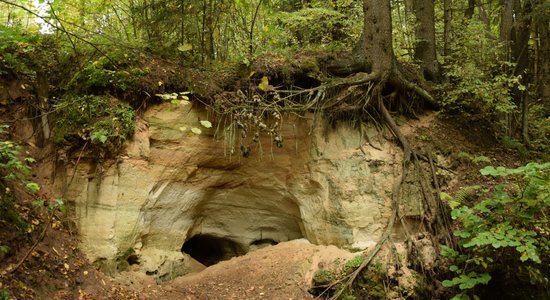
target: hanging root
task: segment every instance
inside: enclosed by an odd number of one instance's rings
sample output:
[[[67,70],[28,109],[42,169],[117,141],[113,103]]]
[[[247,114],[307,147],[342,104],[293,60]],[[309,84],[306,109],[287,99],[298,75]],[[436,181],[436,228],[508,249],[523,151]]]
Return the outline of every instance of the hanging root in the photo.
[[[413,163],[414,168],[418,173],[419,182],[423,197],[424,218],[428,224],[428,228],[431,233],[432,241],[433,245],[437,247],[438,244],[437,239],[443,235],[447,244],[451,242],[449,231],[450,222],[446,216],[445,209],[439,198],[439,185],[435,171],[436,165],[430,155],[426,156],[422,156],[416,153],[411,147],[406,137],[404,136],[386,107],[380,96],[378,96],[378,101],[376,104],[376,108],[384,123],[396,138],[403,150],[403,155],[402,172],[400,177],[393,186],[391,208],[392,213],[382,235],[372,250],[365,254],[366,258],[363,262],[355,271],[341,279],[338,283],[344,282],[343,286],[329,299],[338,299],[346,289],[351,289],[354,283],[361,272],[369,267],[386,242],[390,242],[394,248],[390,238],[395,223],[399,221],[403,222],[403,218],[400,215],[400,198],[402,186],[405,179],[409,174],[411,163]],[[401,86],[407,90],[411,90],[419,95],[431,105],[435,106],[436,104],[428,93],[417,86],[405,80],[400,80]],[[429,162],[433,179],[433,183],[437,193],[435,197],[430,191],[429,182],[425,175],[420,162],[421,159]],[[412,250],[416,246],[410,235],[406,231],[407,241]],[[396,99],[394,91],[392,99]]]
[[[274,90],[267,92],[254,92],[256,89],[249,89],[249,94],[238,91],[230,98],[218,98],[210,108],[225,121],[221,129],[232,128],[240,131],[241,145],[254,135],[253,142],[259,134],[268,134],[273,138],[279,137],[279,129],[285,114],[292,114],[301,117],[307,112],[313,112],[313,124],[310,134],[318,123],[320,114],[326,114],[334,119],[353,118],[360,127],[363,136],[362,123],[367,118],[375,120],[380,119],[398,141],[403,151],[402,173],[393,186],[391,205],[391,215],[381,236],[374,248],[365,254],[366,258],[355,271],[328,286],[325,292],[337,286],[342,286],[330,299],[338,299],[346,289],[351,288],[360,273],[368,267],[388,240],[395,249],[390,237],[396,222],[402,222],[410,249],[416,249],[414,241],[407,231],[404,220],[399,211],[402,186],[412,166],[418,173],[419,183],[423,196],[424,219],[428,224],[427,228],[432,232],[433,244],[437,246],[436,237],[445,232],[449,225],[448,219],[443,218],[444,208],[436,194],[435,198],[429,186],[432,182],[438,192],[439,186],[435,172],[435,167],[445,168],[436,164],[430,156],[421,155],[413,150],[407,139],[400,130],[387,108],[390,104],[395,107],[411,112],[415,106],[415,99],[419,99],[431,106],[437,108],[438,104],[429,93],[416,84],[406,79],[396,67],[384,74],[376,73],[358,73],[346,78],[336,78],[319,86],[307,89],[295,90]],[[431,180],[424,173],[420,160],[428,162],[432,172]],[[415,95],[412,99],[403,100],[404,95]],[[366,134],[367,143],[376,149],[381,150],[373,145]],[[233,149],[235,140],[229,139],[230,149]],[[358,148],[364,152],[363,145]]]
[[[392,202],[391,204],[392,214],[382,235],[373,249],[368,254],[362,264],[353,272],[347,277],[347,280],[343,288],[339,289],[330,299],[338,299],[346,288],[351,288],[358,275],[365,269],[369,267],[374,258],[379,252],[384,244],[388,241],[393,230],[394,225],[399,216],[400,194],[403,183],[408,173],[412,155],[411,149],[407,140],[402,133],[382,101],[379,101],[378,105],[378,109],[386,124],[399,141],[403,149],[403,157],[402,172],[400,178],[394,184],[392,192]]]

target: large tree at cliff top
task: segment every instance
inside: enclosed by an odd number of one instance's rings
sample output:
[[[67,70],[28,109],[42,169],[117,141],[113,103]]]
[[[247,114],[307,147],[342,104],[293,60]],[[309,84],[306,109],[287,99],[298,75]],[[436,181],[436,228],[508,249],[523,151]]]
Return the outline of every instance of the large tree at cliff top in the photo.
[[[419,172],[423,172],[419,165],[418,159],[419,155],[410,147],[406,138],[401,132],[386,107],[388,105],[399,107],[395,102],[403,102],[412,101],[411,98],[419,98],[434,106],[438,105],[431,95],[420,87],[406,79],[401,72],[393,51],[392,38],[392,26],[390,0],[363,0],[364,22],[361,37],[354,50],[354,56],[356,60],[356,65],[360,65],[365,73],[360,72],[344,83],[343,86],[352,86],[346,90],[354,90],[346,96],[339,99],[347,99],[359,97],[368,103],[363,103],[363,108],[370,107],[379,112],[381,118],[397,138],[403,149],[403,169],[401,175],[394,185],[392,197],[392,215],[389,219],[385,230],[377,244],[360,266],[350,275],[347,283],[350,287],[359,273],[364,269],[368,267],[373,258],[385,242],[389,240],[395,222],[400,218],[399,207],[399,201],[401,193],[401,186],[407,176],[410,167],[414,167]],[[435,197],[426,193],[424,201],[426,224],[435,235],[444,225],[444,214],[439,212]],[[330,299],[338,299],[344,289],[342,289]],[[360,96],[355,90],[366,91],[366,95]],[[347,105],[343,107],[353,107],[357,109],[357,105]]]
[[[362,66],[362,70],[368,72],[358,74],[353,84],[375,84],[380,88],[376,90],[381,93],[383,88],[392,92],[388,93],[390,100],[399,101],[411,101],[407,94],[412,94],[417,96],[427,102],[431,105],[437,107],[437,103],[430,94],[420,87],[406,79],[402,74],[400,70],[393,52],[392,35],[392,25],[390,0],[363,0],[364,22],[361,38],[353,51],[356,64]],[[386,110],[383,101],[378,101],[379,108],[383,115]],[[372,94],[377,100],[381,100],[381,94]],[[369,101],[373,97],[368,97]],[[401,140],[402,144],[406,141]]]

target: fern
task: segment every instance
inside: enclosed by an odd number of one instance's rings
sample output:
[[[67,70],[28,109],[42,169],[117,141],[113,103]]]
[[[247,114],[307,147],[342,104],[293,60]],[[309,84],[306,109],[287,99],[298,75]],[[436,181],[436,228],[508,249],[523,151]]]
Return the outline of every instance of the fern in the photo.
[[[481,189],[481,186],[477,185],[473,185],[475,186],[469,186],[463,187],[452,196],[447,193],[443,192],[440,193],[440,196],[441,200],[446,201],[452,209],[456,208],[460,205],[465,203],[467,199],[474,196],[477,192],[477,191]]]

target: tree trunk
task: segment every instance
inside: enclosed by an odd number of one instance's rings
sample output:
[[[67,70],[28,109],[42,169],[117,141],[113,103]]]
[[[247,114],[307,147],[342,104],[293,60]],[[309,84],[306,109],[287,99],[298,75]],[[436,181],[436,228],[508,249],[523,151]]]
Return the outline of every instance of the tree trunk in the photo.
[[[392,37],[391,8],[389,0],[363,0],[364,21],[362,35],[358,44],[355,49],[355,56],[360,59],[371,73],[376,75],[381,81],[385,81],[390,76],[394,63]]]
[[[528,72],[530,62],[529,47],[530,30],[532,17],[531,15],[532,9],[530,1],[526,1],[522,8],[518,2],[516,7],[515,17],[518,21],[514,23],[511,52],[513,61],[516,63],[514,75],[522,76],[521,84],[527,86],[532,80],[532,72]],[[522,121],[521,125],[522,131],[522,137],[525,143],[528,143],[528,137],[527,135],[529,122],[527,118],[528,114],[528,98],[523,91],[516,90],[514,94],[515,103],[522,107]]]
[[[491,32],[490,19],[480,0],[476,0],[476,6],[478,7],[479,13],[479,19],[484,25],[485,23],[486,31],[490,34]]]
[[[542,18],[537,21],[536,25],[538,33],[538,53],[539,59],[538,70],[537,75],[539,91],[544,107],[546,116],[550,118],[550,28],[550,16],[545,17],[547,18]]]
[[[513,25],[514,4],[514,0],[503,0],[502,5],[500,28],[499,38],[502,45],[502,54],[501,59],[505,61],[511,61],[511,33]]]
[[[465,20],[469,20],[473,17],[475,8],[475,0],[468,0],[468,5],[465,11],[464,12],[464,18]]]
[[[426,80],[438,82],[440,77],[439,67],[436,56],[435,32],[434,9],[434,0],[413,0],[413,9],[416,19],[416,34],[415,53],[414,57],[420,64],[424,77]]]
[[[535,83],[537,87],[540,98],[544,107],[544,113],[546,117],[550,117],[550,12],[548,9],[544,10],[545,4],[545,0],[534,1],[534,6],[533,10],[540,13],[533,15],[533,21],[535,40],[535,67],[533,68],[535,73]]]
[[[449,48],[449,47],[451,39],[450,33],[451,35],[452,9],[452,0],[443,0],[444,10],[444,41],[443,54],[444,58],[445,58],[450,55]]]

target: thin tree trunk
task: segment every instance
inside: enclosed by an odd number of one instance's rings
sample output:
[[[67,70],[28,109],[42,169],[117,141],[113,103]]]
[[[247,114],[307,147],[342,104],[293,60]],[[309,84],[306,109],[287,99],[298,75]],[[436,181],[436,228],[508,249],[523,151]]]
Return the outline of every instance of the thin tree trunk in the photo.
[[[180,32],[180,43],[182,46],[185,42],[185,1],[182,0],[180,4],[181,5],[181,9],[180,14],[181,12],[181,16],[180,23],[181,21],[180,27],[181,25]]]
[[[420,64],[425,79],[438,82],[440,77],[439,72],[439,66],[436,57],[435,32],[434,9],[434,0],[413,0],[413,9],[416,19],[417,24],[415,33],[416,37],[415,50],[415,58]]]
[[[473,17],[475,8],[475,0],[468,0],[468,5],[465,11],[464,12],[464,18],[465,20],[469,20]]]
[[[451,39],[452,13],[452,0],[443,0],[444,12],[444,41],[443,54],[444,58],[445,58],[450,55],[449,48]]]
[[[550,14],[547,9],[543,15],[537,15],[535,20],[533,21],[535,29],[535,47],[536,51],[535,66],[536,67],[535,74],[536,78],[535,83],[538,88],[539,94],[542,100],[546,117],[550,117]],[[542,0],[536,3],[536,9],[544,6],[544,1]]]
[[[500,28],[499,38],[502,45],[502,55],[501,59],[505,61],[511,61],[511,50],[510,46],[511,42],[511,33],[513,25],[514,1],[512,0],[503,0],[502,5]]]
[[[479,18],[481,22],[485,24],[486,30],[489,34],[491,32],[490,21],[489,17],[482,3],[481,4],[481,0],[476,0],[476,6],[478,7],[479,13]]]
[[[514,72],[514,75],[522,76],[521,84],[526,86],[532,81],[532,73],[527,71],[529,67],[530,59],[528,46],[530,35],[530,28],[532,19],[531,14],[532,7],[530,2],[526,1],[524,6],[521,9],[521,11],[516,11],[515,17],[521,21],[515,22],[514,30],[515,36],[513,36],[513,43],[511,48],[512,52],[512,58],[516,64]],[[515,92],[514,98],[516,103],[522,107],[522,138],[524,138],[524,142],[528,142],[527,137],[527,132],[528,122],[527,117],[528,109],[527,97],[523,95],[523,92],[519,90]],[[516,9],[520,8],[518,5]]]
[[[502,45],[501,61],[512,62],[511,50],[512,38],[512,31],[514,24],[514,20],[513,16],[514,12],[514,0],[502,0],[501,5],[501,18],[499,35],[499,39]],[[512,135],[512,113],[500,112],[502,113],[498,113],[497,117],[502,123],[502,121],[506,124],[505,133],[508,137]],[[510,73],[506,64],[503,70],[506,73]]]

